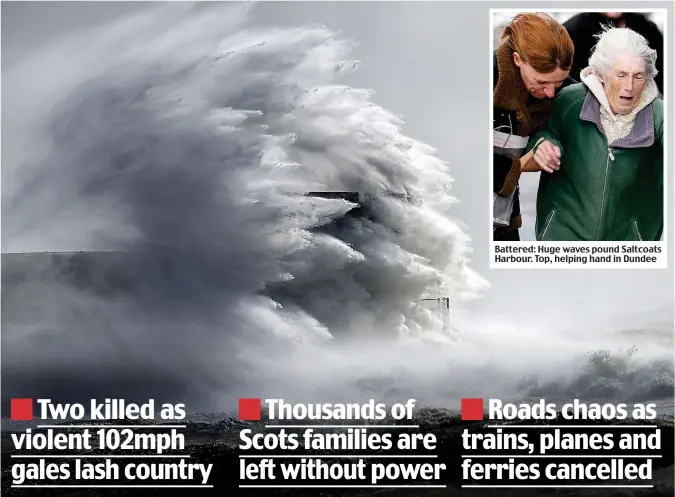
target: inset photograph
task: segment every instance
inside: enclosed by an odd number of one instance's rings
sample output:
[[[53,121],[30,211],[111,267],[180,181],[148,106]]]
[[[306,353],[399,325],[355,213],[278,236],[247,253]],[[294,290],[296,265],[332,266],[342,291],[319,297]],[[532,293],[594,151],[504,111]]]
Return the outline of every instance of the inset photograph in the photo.
[[[529,241],[558,242],[656,242],[664,239],[665,196],[664,175],[664,52],[665,12],[529,12],[492,10],[493,41],[493,241],[498,242]]]

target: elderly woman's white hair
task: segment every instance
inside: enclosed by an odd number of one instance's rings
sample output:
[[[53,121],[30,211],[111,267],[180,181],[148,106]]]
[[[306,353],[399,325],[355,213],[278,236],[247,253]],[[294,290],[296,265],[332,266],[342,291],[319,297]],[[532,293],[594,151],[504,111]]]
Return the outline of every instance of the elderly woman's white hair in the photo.
[[[645,79],[653,79],[658,73],[655,65],[657,57],[657,53],[655,49],[650,48],[646,39],[638,33],[628,28],[620,28],[608,26],[604,26],[602,31],[597,37],[599,40],[595,46],[588,62],[591,67],[600,74],[604,76],[609,76],[614,66],[619,59],[628,55],[633,55],[641,57],[645,62]]]

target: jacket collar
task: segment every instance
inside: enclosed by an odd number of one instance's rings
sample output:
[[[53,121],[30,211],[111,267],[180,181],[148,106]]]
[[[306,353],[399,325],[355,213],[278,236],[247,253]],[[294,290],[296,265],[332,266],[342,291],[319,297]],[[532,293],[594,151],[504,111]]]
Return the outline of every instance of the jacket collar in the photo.
[[[523,82],[517,69],[513,61],[513,51],[508,48],[506,44],[502,44],[496,51],[496,61],[498,71],[496,85],[493,92],[494,105],[507,110],[514,111],[524,107],[521,98],[521,92],[525,91]]]
[[[635,121],[632,130],[627,136],[616,141],[612,145],[612,147],[632,148],[647,147],[653,145],[655,140],[654,121],[653,113],[651,104],[649,104],[636,115]],[[580,119],[595,123],[602,132],[603,129],[600,117],[600,103],[593,93],[589,90],[586,95],[580,114]]]
[[[506,44],[502,44],[496,51],[497,79],[493,92],[493,105],[500,108],[510,111],[515,111],[517,120],[520,124],[520,134],[528,135],[531,122],[530,117],[525,105],[521,99],[521,94],[526,91],[518,70],[513,61],[513,52]]]

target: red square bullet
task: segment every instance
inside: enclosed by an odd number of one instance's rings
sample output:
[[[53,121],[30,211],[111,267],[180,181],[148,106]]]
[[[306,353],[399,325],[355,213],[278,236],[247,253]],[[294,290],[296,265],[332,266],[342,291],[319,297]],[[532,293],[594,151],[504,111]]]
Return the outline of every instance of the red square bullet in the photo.
[[[11,420],[15,420],[28,421],[33,419],[33,400],[29,398],[12,398],[11,401],[11,405],[10,416]]]
[[[261,420],[261,400],[258,398],[239,398],[239,419],[243,421],[257,421]]]
[[[475,421],[479,421],[484,419],[483,405],[483,398],[465,398],[461,400],[461,420]]]

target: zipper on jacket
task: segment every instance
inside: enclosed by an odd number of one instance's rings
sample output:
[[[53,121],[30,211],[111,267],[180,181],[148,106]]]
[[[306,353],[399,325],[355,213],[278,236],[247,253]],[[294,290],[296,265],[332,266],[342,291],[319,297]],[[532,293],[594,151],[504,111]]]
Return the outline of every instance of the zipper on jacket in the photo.
[[[638,224],[636,219],[635,221],[634,219],[634,224],[637,236],[639,241],[643,241],[643,239],[639,230]]]
[[[610,160],[613,161],[615,159],[610,147],[608,146],[607,150],[608,154],[606,162],[605,172],[605,176],[601,201],[600,218],[597,235],[596,239],[599,240],[602,232],[602,224],[604,219],[605,201],[607,185],[609,173],[609,168]]]
[[[542,232],[539,237],[539,241],[542,241],[546,233],[550,226],[550,224],[555,214],[555,210],[553,210],[547,217],[545,221],[545,224]]]

